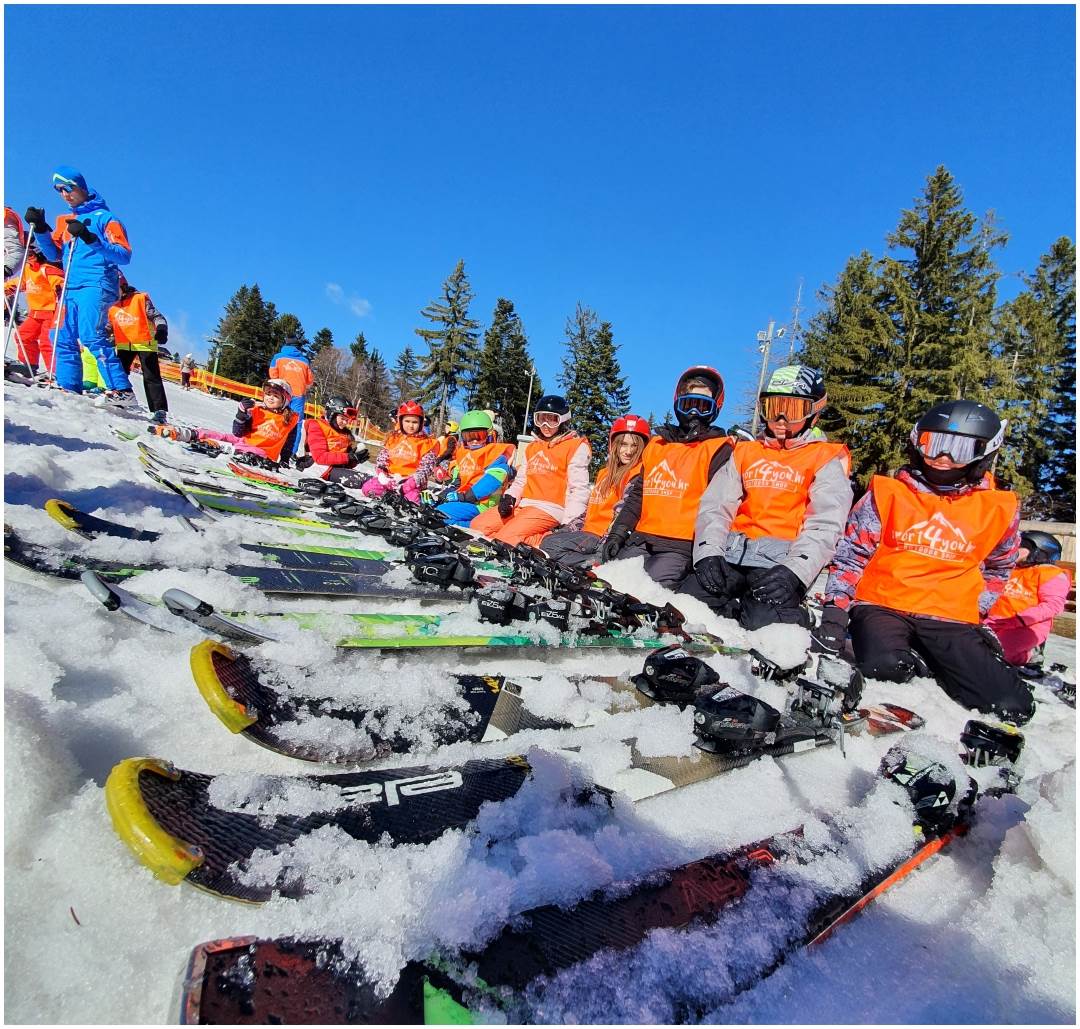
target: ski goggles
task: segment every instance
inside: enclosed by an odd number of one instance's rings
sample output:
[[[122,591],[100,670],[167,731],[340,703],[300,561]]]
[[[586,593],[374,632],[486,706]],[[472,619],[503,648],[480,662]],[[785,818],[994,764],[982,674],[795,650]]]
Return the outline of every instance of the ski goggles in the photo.
[[[912,432],[912,442],[924,458],[931,460],[945,456],[957,464],[966,465],[983,456],[987,450],[987,440],[948,432],[925,431],[921,433]]]
[[[782,394],[760,396],[759,402],[760,412],[765,421],[777,421],[783,418],[789,423],[803,421],[812,416],[816,411],[820,402],[811,398]]]
[[[489,435],[489,431],[485,429],[468,429],[461,431],[460,436],[463,444],[469,449],[473,449],[481,446],[487,443]]]
[[[674,408],[675,412],[686,416],[695,416],[707,418],[717,413],[718,409],[715,399],[711,395],[697,394],[682,394],[675,398]]]
[[[562,424],[563,416],[553,412],[538,412],[533,415],[533,421],[538,425],[557,427]]]

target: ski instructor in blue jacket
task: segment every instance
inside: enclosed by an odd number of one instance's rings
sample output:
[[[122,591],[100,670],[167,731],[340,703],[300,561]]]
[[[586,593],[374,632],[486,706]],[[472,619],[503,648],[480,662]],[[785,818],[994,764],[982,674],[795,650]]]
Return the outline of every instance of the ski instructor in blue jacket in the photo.
[[[55,231],[47,224],[43,208],[27,208],[25,219],[35,229],[35,241],[47,259],[59,262],[68,269],[62,320],[56,330],[55,353],[55,382],[65,390],[82,393],[82,366],[79,341],[96,357],[111,400],[126,401],[134,396],[130,382],[107,335],[108,310],[119,299],[118,266],[127,266],[131,258],[131,248],[123,225],[111,212],[102,196],[88,187],[82,174],[72,167],[61,165],[52,176],[53,188],[71,208],[71,213],[59,216]]]

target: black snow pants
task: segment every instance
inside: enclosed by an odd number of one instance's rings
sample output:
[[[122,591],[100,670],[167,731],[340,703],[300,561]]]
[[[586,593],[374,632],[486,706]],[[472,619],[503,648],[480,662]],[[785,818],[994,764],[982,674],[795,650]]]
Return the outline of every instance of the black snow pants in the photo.
[[[901,613],[878,605],[858,604],[852,607],[850,630],[856,661],[861,672],[867,677],[899,682],[909,681],[916,673],[918,664],[912,657],[912,650],[923,658],[930,672],[950,697],[963,706],[999,716],[1021,725],[1035,713],[1031,690],[1023,681],[1015,668],[1006,662],[1000,644],[989,630],[981,626]]]
[[[151,412],[168,411],[168,403],[160,370],[158,354],[154,352],[123,350],[118,350],[117,354],[126,374],[130,371],[136,357],[139,358],[143,378],[144,390],[147,406]]]
[[[675,589],[691,569],[693,545],[692,541],[675,539],[635,532],[629,536],[626,544],[616,556],[620,559],[644,556],[644,571],[655,581],[666,588]]]

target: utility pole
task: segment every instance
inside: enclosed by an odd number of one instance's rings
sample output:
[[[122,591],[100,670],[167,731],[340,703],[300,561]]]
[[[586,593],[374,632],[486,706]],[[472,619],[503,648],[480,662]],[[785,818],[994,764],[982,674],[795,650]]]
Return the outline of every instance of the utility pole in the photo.
[[[799,332],[799,317],[801,310],[801,299],[804,283],[804,279],[800,277],[797,291],[797,295],[792,315],[791,332],[789,343],[789,347],[788,364],[794,363],[796,345]]]
[[[762,359],[757,390],[757,397],[761,394],[768,368],[775,321],[770,319],[767,329],[757,333],[758,350],[762,355]],[[751,432],[756,439],[760,416],[760,406],[755,397],[754,410]]]

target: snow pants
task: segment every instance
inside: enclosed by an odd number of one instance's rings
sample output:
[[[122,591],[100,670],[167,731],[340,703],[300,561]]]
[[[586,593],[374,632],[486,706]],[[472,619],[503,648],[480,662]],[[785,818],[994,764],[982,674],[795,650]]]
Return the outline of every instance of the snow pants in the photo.
[[[201,440],[207,439],[230,443],[236,452],[254,454],[272,460],[264,450],[248,443],[241,437],[235,435],[214,430],[200,428],[196,430],[196,437]]]
[[[858,604],[851,609],[850,630],[857,665],[864,676],[896,682],[909,681],[916,673],[912,650],[923,658],[931,673],[950,697],[964,707],[995,714],[1019,724],[1029,721],[1035,710],[1030,689],[1023,681],[1015,668],[1007,663],[997,638],[986,627],[901,613],[878,605]]]
[[[290,446],[287,440],[286,447],[283,451],[284,456],[293,456],[298,453],[300,442],[303,437],[302,428],[305,418],[305,399],[302,395],[301,397],[295,397],[290,401],[289,408],[297,413],[298,417],[297,423],[294,428],[295,436],[292,441]]]
[[[739,582],[732,597],[718,597],[705,590],[695,573],[691,572],[676,591],[699,599],[721,616],[737,619],[741,626],[750,631],[774,624],[792,624],[811,628],[811,619],[809,613],[799,602],[788,606],[778,606],[756,600],[751,596],[750,589],[752,573],[766,570],[761,568],[748,568],[737,565],[729,565],[739,576]]]
[[[168,403],[160,371],[159,358],[156,352],[124,350],[118,350],[117,353],[125,373],[129,373],[135,359],[139,359],[143,380],[145,397],[150,412],[168,411]]]
[[[181,371],[181,386],[183,390],[188,391],[190,388],[190,382],[192,373],[188,371]]]
[[[538,508],[530,506],[516,508],[506,520],[502,518],[496,505],[476,516],[469,526],[488,537],[515,546],[522,541],[531,546],[538,547],[544,537],[560,524],[554,517]]]
[[[112,344],[107,338],[105,330],[109,307],[118,299],[113,292],[96,286],[84,286],[66,291],[62,322],[57,331],[55,346],[55,375],[57,384],[64,389],[79,393],[83,391],[82,369],[79,347],[80,341],[96,358],[107,388],[111,390],[127,391],[131,389],[131,384]]]
[[[474,518],[482,511],[478,504],[459,501],[438,504],[434,509],[446,515],[448,524],[463,527],[469,526]]]
[[[618,559],[644,556],[644,570],[654,581],[667,588],[674,589],[692,570],[692,541],[671,539],[637,532],[630,534],[626,544],[618,554]]]
[[[560,531],[548,534],[541,542],[541,548],[547,556],[557,563],[565,567],[590,567],[600,562],[599,549],[603,538],[591,532],[581,531]]]
[[[407,478],[399,483],[394,482],[384,471],[367,480],[361,488],[361,494],[370,499],[379,499],[391,492],[399,492],[407,500],[415,504],[420,502],[420,492],[412,478]]]
[[[42,311],[30,312],[16,329],[18,343],[19,357],[32,371],[36,370],[40,356],[45,371],[52,369],[54,347],[51,333],[56,323],[56,311]]]

